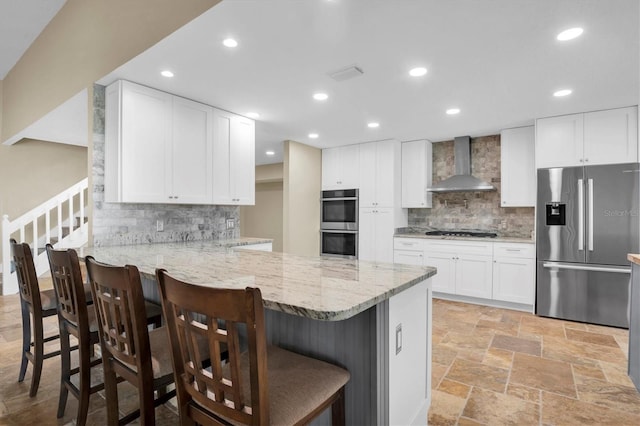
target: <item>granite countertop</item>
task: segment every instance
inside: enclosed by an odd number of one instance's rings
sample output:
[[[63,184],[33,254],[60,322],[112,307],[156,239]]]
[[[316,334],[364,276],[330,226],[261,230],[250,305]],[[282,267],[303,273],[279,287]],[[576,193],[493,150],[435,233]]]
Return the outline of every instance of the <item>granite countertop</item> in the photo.
[[[424,234],[424,232],[396,232],[393,237],[412,238],[418,238],[434,240],[448,240],[471,241],[501,242],[520,243],[527,243],[532,244],[536,241],[530,238],[516,237],[500,236],[499,234],[496,238],[482,237],[473,237],[451,236],[429,236]]]
[[[319,320],[341,320],[349,318],[434,275],[437,268],[369,262],[329,257],[306,257],[282,253],[247,250],[233,250],[234,246],[264,243],[272,240],[250,239],[217,241],[200,241],[101,247],[86,247],[78,250],[78,255],[82,258],[89,255],[104,263],[115,265],[133,264],[137,266],[143,276],[155,279],[155,268],[164,268],[174,277],[195,284],[228,288],[244,288],[248,286],[260,288],[266,308]]]
[[[640,265],[640,254],[628,254],[627,257],[628,260],[635,264]]]

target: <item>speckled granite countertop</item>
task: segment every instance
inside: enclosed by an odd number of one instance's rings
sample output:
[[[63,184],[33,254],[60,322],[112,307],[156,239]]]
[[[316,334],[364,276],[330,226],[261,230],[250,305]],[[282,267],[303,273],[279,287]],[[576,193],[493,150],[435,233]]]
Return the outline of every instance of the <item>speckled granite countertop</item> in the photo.
[[[221,241],[201,241],[123,246],[91,247],[79,249],[77,254],[82,258],[91,254],[96,260],[113,265],[134,264],[145,277],[155,278],[155,268],[165,268],[173,277],[197,284],[228,288],[243,288],[251,286],[260,288],[266,308],[314,319],[327,320],[344,320],[359,313],[435,274],[436,268],[368,262],[328,257],[305,257],[281,253],[246,250],[233,250],[233,246],[270,242],[270,240],[250,239]]]
[[[445,236],[428,236],[423,233],[425,232],[401,232],[394,234],[394,237],[411,238],[418,238],[434,240],[449,240],[472,241],[502,242],[521,243],[528,243],[532,244],[535,242],[531,238],[513,237],[498,236],[494,238],[482,237],[484,238],[476,237]]]

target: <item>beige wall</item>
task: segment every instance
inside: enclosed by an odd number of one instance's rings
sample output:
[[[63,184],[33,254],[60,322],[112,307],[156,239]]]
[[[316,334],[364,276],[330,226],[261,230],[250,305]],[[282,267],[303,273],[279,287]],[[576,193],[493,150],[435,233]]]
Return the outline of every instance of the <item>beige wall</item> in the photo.
[[[191,0],[187,1],[165,0],[68,0],[63,7],[4,79],[2,142],[16,134],[85,88],[89,87],[97,80],[145,50],[216,4],[221,0]]]
[[[273,251],[278,252],[283,252],[283,183],[281,179],[279,182],[266,182],[264,183],[256,182],[255,195],[255,206],[242,206],[240,209],[240,228],[241,236],[248,237],[254,237],[269,238],[273,239]]]
[[[319,251],[320,204],[321,178],[321,150],[293,141],[285,141],[284,147],[283,212],[283,252],[300,255],[317,256]]]
[[[256,167],[256,174],[255,176],[256,182],[282,182],[283,178],[283,163],[276,163],[274,164],[262,165]]]

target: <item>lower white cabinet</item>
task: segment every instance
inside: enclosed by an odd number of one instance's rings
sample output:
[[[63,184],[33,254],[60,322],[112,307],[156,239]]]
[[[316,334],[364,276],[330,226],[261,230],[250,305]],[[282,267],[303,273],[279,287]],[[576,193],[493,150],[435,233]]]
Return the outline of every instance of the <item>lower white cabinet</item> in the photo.
[[[435,292],[524,305],[533,305],[535,289],[535,246],[529,243],[453,240],[433,240],[421,238],[409,238],[395,237],[394,242],[394,263],[437,267],[437,274],[432,277],[432,287]]]
[[[394,260],[394,217],[393,208],[361,208],[359,212],[358,251],[358,259],[371,261],[392,263]]]
[[[493,272],[493,299],[497,300],[531,305],[534,303],[535,283],[535,249],[533,245],[529,244],[501,243],[495,243],[494,249]]]

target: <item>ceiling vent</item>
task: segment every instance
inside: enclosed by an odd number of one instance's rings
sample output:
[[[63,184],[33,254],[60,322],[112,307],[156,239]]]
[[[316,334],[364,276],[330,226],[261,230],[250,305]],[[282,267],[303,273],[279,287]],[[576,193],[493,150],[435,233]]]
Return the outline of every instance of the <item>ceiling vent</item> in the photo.
[[[355,65],[351,65],[329,73],[328,74],[331,78],[338,82],[344,81],[350,79],[361,76],[363,74],[363,70],[359,67]]]

